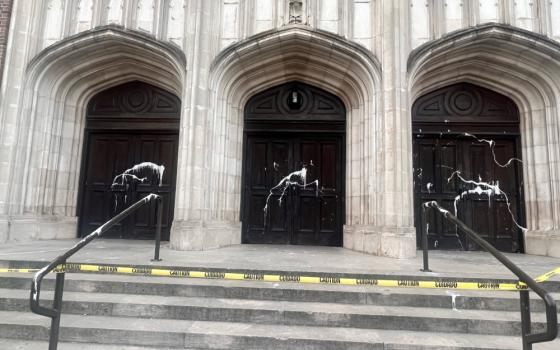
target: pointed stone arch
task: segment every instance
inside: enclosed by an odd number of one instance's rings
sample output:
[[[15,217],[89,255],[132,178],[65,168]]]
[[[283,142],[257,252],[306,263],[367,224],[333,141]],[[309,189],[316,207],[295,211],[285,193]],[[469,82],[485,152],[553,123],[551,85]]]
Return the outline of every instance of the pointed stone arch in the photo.
[[[180,197],[176,203],[183,218],[176,217],[171,239],[172,246],[179,249],[204,249],[241,243],[240,211],[242,166],[243,108],[250,97],[269,88],[291,81],[297,81],[318,87],[339,97],[345,105],[347,112],[346,165],[346,202],[344,246],[353,249],[382,255],[399,256],[415,255],[414,243],[392,245],[395,249],[384,248],[380,235],[383,227],[389,224],[383,213],[381,177],[376,175],[377,167],[375,145],[383,132],[378,116],[381,110],[381,66],[370,51],[337,35],[300,25],[290,25],[285,27],[261,33],[227,48],[218,55],[208,68],[210,73],[207,95],[208,110],[198,111],[205,114],[205,123],[191,121],[195,128],[188,143],[191,147],[179,170],[184,181],[177,190]],[[206,158],[200,155],[204,151]]]
[[[67,238],[76,237],[76,211],[86,106],[90,98],[97,93],[106,89],[129,81],[138,80],[157,86],[181,96],[185,70],[185,56],[177,47],[157,40],[146,34],[125,29],[119,26],[109,25],[77,34],[48,47],[37,55],[28,65],[26,71],[22,105],[17,112],[15,122],[8,126],[13,129],[16,136],[12,142],[4,143],[3,148],[10,156],[9,190],[6,194],[4,210],[10,219],[8,236],[10,240]]]
[[[517,105],[520,111],[522,151],[524,162],[524,187],[528,229],[525,239],[527,253],[559,256],[560,246],[560,45],[556,42],[538,34],[502,24],[487,24],[456,32],[422,46],[411,53],[408,62],[409,86],[411,93],[411,102],[423,94],[453,83],[464,82],[476,84],[510,97]]]

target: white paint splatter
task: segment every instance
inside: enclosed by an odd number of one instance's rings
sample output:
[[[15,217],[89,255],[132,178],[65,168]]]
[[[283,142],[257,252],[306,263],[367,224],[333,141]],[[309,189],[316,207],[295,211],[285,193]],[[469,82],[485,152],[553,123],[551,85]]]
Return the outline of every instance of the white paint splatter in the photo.
[[[509,159],[506,163],[502,164],[498,161],[496,157],[495,150],[496,143],[494,140],[480,139],[478,138],[472,134],[468,133],[464,133],[464,137],[465,136],[474,138],[477,142],[482,143],[487,143],[489,146],[492,153],[494,163],[503,168],[508,167],[512,162],[516,161],[520,163],[524,163],[521,159],[517,158],[513,158]]]
[[[505,200],[508,211],[514,223],[522,232],[526,232],[527,228],[521,226],[517,221],[514,214],[511,210],[511,204],[507,195],[504,191],[500,189],[499,185],[499,181],[491,182],[484,182],[479,176],[479,181],[469,180],[464,179],[461,175],[460,171],[454,171],[448,179],[448,184],[455,176],[464,183],[476,186],[472,189],[463,191],[463,192],[455,197],[454,204],[455,216],[457,216],[457,203],[465,196],[470,194],[474,194],[479,195],[486,194],[488,198],[489,207],[491,203],[491,196],[502,196]]]
[[[148,179],[146,177],[140,178],[135,175],[141,172],[150,171],[157,176],[159,182],[159,186],[163,185],[162,184],[163,174],[165,169],[164,165],[158,165],[154,163],[150,162],[143,162],[133,166],[133,167],[126,170],[122,173],[116,176],[113,181],[113,185],[117,185],[117,181],[120,176],[122,186],[125,182],[127,177],[130,177],[133,181],[137,181],[142,183]]]
[[[285,195],[287,190],[292,186],[299,187],[305,189],[309,185],[315,185],[316,193],[317,197],[319,193],[319,180],[316,180],[307,185],[307,169],[305,165],[304,165],[301,170],[295,171],[289,174],[280,180],[277,185],[271,188],[265,202],[264,209],[263,207],[265,223],[268,210],[269,199],[273,196],[275,191],[281,189],[282,191],[278,200],[281,207],[282,201]]]
[[[426,186],[428,193],[431,193],[431,189],[433,189],[434,185],[430,182],[428,182]]]
[[[460,296],[452,291],[447,290],[446,293],[447,294],[451,296],[451,302],[452,310],[454,311],[461,312],[457,307],[456,300],[457,296]]]
[[[119,185],[123,186],[126,185],[127,190],[129,185],[128,181],[137,182],[143,183],[149,179],[146,177],[139,177],[135,174],[150,172],[157,177],[160,186],[162,186],[163,174],[164,174],[165,166],[156,164],[151,162],[143,162],[133,166],[133,167],[126,170],[122,173],[116,176],[113,180],[111,187],[112,188]],[[116,213],[118,204],[117,195],[115,195],[114,204],[114,210]],[[125,205],[127,201],[127,194],[125,193],[124,200]]]

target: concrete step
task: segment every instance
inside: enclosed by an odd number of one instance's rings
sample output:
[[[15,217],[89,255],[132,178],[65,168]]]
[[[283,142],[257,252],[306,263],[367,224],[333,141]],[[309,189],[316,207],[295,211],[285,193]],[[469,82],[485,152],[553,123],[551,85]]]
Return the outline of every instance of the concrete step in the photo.
[[[200,321],[235,322],[266,324],[378,329],[412,331],[468,333],[504,335],[520,335],[520,313],[513,311],[462,310],[453,309],[371,305],[354,305],[330,303],[297,302],[236,299],[150,296],[109,293],[83,293],[69,292],[64,294],[63,312],[67,314],[187,320]],[[28,294],[27,290],[0,289],[0,310],[27,312],[29,308]],[[534,331],[544,330],[544,313],[534,313],[531,317]],[[42,300],[52,299],[52,292],[42,292]]]
[[[348,328],[314,327],[286,325],[274,325],[243,323],[192,321],[161,319],[156,320],[133,318],[98,316],[66,315],[62,318],[60,335],[63,342],[72,342],[154,347],[209,349],[273,349],[277,350],[292,349],[338,349],[360,350],[365,349],[446,349],[450,350],[499,349],[521,349],[519,337],[494,336],[450,333],[410,332]],[[0,311],[0,339],[22,339],[33,341],[46,340],[49,319],[28,313]],[[560,340],[536,346],[535,349],[550,350],[560,348]]]
[[[135,346],[111,345],[103,344],[81,343],[60,342],[58,345],[58,350],[171,350],[172,348],[151,347]],[[32,341],[12,339],[0,338],[0,349],[13,350],[48,350],[48,341]],[[195,350],[197,349],[190,348],[189,350]]]
[[[347,304],[397,306],[428,307],[467,310],[519,311],[519,294],[515,292],[499,291],[478,291],[387,288],[372,286],[308,285],[289,283],[281,283],[238,281],[206,280],[158,277],[89,274],[66,274],[65,292],[118,293],[122,294],[197,297],[226,298],[263,300],[317,302]],[[30,289],[31,275],[13,274],[0,274],[0,287],[12,289]],[[531,310],[536,311],[544,311],[544,305],[539,297],[532,294]],[[44,290],[53,290],[53,275],[49,275],[43,283]],[[560,300],[560,294],[553,294],[556,300]]]

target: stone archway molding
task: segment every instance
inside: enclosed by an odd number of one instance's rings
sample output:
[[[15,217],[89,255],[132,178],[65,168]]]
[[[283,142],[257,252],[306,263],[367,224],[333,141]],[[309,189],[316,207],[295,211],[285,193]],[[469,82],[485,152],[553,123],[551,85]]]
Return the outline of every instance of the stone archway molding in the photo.
[[[186,64],[183,52],[173,45],[159,41],[148,35],[113,25],[108,25],[77,34],[46,48],[30,61],[27,67],[21,107],[12,115],[6,117],[7,109],[3,109],[5,120],[16,120],[11,124],[6,123],[1,127],[8,128],[15,138],[2,140],[2,151],[9,155],[9,172],[4,175],[9,185],[0,202],[6,203],[3,209],[0,228],[0,240],[13,240],[71,238],[76,236],[76,214],[86,106],[89,99],[98,92],[127,81],[138,80],[160,87],[181,96]]]
[[[392,239],[395,225],[384,215],[383,196],[380,176],[376,177],[378,158],[373,145],[377,145],[383,131],[379,122],[381,78],[380,64],[370,51],[337,35],[300,25],[289,25],[282,28],[261,33],[231,46],[222,51],[210,65],[207,97],[208,108],[205,122],[192,122],[198,126],[187,142],[193,146],[179,170],[185,181],[178,190],[177,210],[183,217],[176,217],[170,242],[175,249],[199,250],[241,243],[240,224],[243,123],[243,109],[247,100],[256,93],[289,81],[298,81],[312,85],[334,94],[342,99],[347,109],[346,219],[344,247],[376,254],[402,257],[415,254],[414,242],[411,247],[407,239],[414,239],[414,235]],[[381,239],[383,232],[390,232],[392,236],[385,240]]]
[[[520,110],[525,204],[528,230],[525,234],[525,249],[527,253],[560,257],[560,55],[560,44],[543,36],[517,28],[500,24],[486,24],[453,33],[435,41],[426,44],[413,51],[408,59],[409,88],[411,92],[411,101],[427,92],[458,82],[470,82],[496,91],[513,99]]]

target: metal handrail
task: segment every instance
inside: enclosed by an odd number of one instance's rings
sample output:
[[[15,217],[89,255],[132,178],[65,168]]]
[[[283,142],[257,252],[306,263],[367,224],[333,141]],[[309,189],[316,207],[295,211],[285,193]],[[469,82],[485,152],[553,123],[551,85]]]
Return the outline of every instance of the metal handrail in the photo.
[[[161,196],[152,193],[141,199],[108,221],[78,242],[75,246],[56,258],[51,262],[40,270],[35,274],[31,285],[30,302],[30,307],[32,312],[40,315],[46,316],[51,318],[51,324],[49,342],[49,350],[56,350],[58,345],[58,341],[65,273],[63,268],[56,276],[55,291],[52,308],[45,307],[40,305],[40,301],[41,283],[46,275],[66,263],[67,259],[77,252],[89,243],[103,234],[116,224],[135,212],[143,206],[151,201],[156,200],[158,206],[157,215],[156,238],[154,256],[154,261],[159,261],[159,255],[161,236],[162,210],[163,206]]]
[[[423,203],[422,224],[423,266],[422,271],[430,271],[428,263],[427,214],[428,209],[436,209],[446,219],[457,226],[482,248],[491,254],[498,260],[532,290],[543,299],[545,306],[547,323],[545,332],[537,333],[531,333],[529,289],[520,289],[521,323],[523,350],[532,350],[532,344],[537,343],[551,341],[557,337],[558,333],[557,309],[555,301],[547,291],[525,272],[465,224],[447,210],[443,208],[435,201]]]

